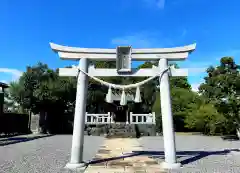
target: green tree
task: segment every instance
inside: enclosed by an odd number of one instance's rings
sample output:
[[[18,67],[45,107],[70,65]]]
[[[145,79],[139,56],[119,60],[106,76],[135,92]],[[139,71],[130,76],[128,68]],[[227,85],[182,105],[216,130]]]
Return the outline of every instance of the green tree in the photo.
[[[200,105],[196,104],[190,104],[189,107],[192,107],[193,112],[189,111],[185,119],[185,127],[194,131],[202,132],[204,134],[208,135],[223,134],[226,130],[226,120],[222,113],[221,115],[214,106],[213,104],[209,103],[201,103]]]
[[[12,82],[8,85],[11,86],[6,90],[5,90],[4,94],[5,98],[4,103],[5,110],[8,111],[16,113],[26,113],[26,109],[25,111],[23,107],[22,108],[21,102],[24,90],[17,82]]]
[[[72,120],[75,105],[76,93],[76,83],[77,85],[76,77],[58,77],[58,69],[56,70],[51,69],[45,64],[39,63],[34,66],[29,66],[18,82],[12,84],[9,90],[9,94],[11,99],[20,105],[23,110],[30,110],[35,113],[40,113],[40,120],[48,119],[55,120],[62,118],[59,116],[64,112],[68,112],[72,114]],[[194,112],[197,108],[191,105],[199,104],[199,96],[195,93],[191,91],[191,87],[188,82],[186,77],[170,77],[170,83],[173,108],[173,112],[175,124],[175,128],[180,129],[184,129],[185,121],[186,117],[190,112]],[[128,103],[131,110],[129,111],[146,112],[154,111],[157,115],[157,124],[161,130],[161,115],[159,87],[159,79],[155,77],[155,79],[141,87],[142,103],[138,104],[132,104]],[[90,78],[88,87],[87,104],[87,112],[98,113],[106,111],[108,108],[109,104],[105,103],[105,98],[108,88],[95,81]],[[132,84],[143,80],[147,78],[135,77],[136,78],[128,77],[104,77],[103,80],[116,84]],[[115,62],[90,62],[98,68],[115,68]],[[137,68],[150,68],[157,63],[146,62]],[[48,125],[43,123],[42,130],[44,133],[48,129]],[[135,95],[135,89],[127,90],[127,93]],[[120,92],[122,91],[114,90],[116,92]]]
[[[180,131],[186,130],[185,128],[185,124],[184,120],[188,113],[188,111],[193,111],[189,105],[189,104],[196,103],[198,98],[197,94],[191,91],[191,87],[186,77],[170,77],[170,86],[172,102],[172,109],[174,122],[175,126],[175,130]],[[156,94],[156,98],[152,111],[156,113],[156,123],[157,129],[160,133],[162,130],[162,122],[161,109],[161,105],[160,94],[159,89],[157,89]],[[175,66],[175,68],[180,68],[175,64],[170,64]],[[158,82],[157,80],[158,84],[159,86],[159,80]]]
[[[226,133],[233,133],[237,129],[240,133],[240,116],[239,112],[240,108],[240,99],[239,95],[240,87],[240,81],[239,66],[237,65],[232,57],[223,57],[220,61],[220,65],[216,67],[211,66],[207,70],[207,75],[205,78],[205,82],[201,85],[199,89],[200,93],[204,96],[207,101],[213,103],[219,113],[223,114],[228,125],[227,124],[228,130],[227,128]]]
[[[26,72],[24,72],[17,83],[10,85],[9,93],[11,98],[14,102],[19,104],[24,110],[29,110],[34,113],[40,113],[40,127],[42,132],[46,132],[48,130],[47,123],[49,119],[53,119],[53,116],[60,115],[66,111],[72,109],[75,100],[76,88],[76,79],[72,78],[63,77],[59,78],[57,71],[59,70],[54,70],[50,69],[47,65],[42,63],[38,63],[37,65],[33,66],[28,66]]]
[[[141,111],[147,112],[151,112],[155,102],[157,95],[158,86],[159,82],[159,78],[156,78],[142,86],[141,87],[142,106],[143,109]],[[138,69],[147,68],[152,68],[153,65],[157,65],[156,64],[148,61],[142,64],[143,65],[138,66]],[[134,83],[147,79],[147,77],[139,77],[135,78],[129,79],[133,81],[131,82]],[[134,91],[133,92],[134,94]]]

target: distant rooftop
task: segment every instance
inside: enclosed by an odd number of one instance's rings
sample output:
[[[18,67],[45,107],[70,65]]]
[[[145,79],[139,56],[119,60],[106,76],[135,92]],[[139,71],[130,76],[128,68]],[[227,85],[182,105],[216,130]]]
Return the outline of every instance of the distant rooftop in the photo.
[[[7,88],[10,86],[8,84],[1,82],[0,83],[0,88],[4,88],[2,89]]]

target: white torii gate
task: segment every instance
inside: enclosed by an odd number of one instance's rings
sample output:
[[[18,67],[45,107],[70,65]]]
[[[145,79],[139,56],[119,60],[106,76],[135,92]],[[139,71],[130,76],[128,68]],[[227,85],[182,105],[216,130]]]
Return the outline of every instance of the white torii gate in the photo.
[[[117,49],[82,48],[63,46],[52,43],[50,43],[51,49],[58,53],[59,57],[64,60],[79,60],[79,64],[78,68],[59,68],[59,76],[78,76],[77,83],[76,103],[75,110],[73,135],[72,142],[71,157],[70,161],[65,167],[70,169],[82,167],[86,166],[83,160],[84,127],[85,123],[86,103],[88,79],[90,77],[105,85],[109,85],[109,92],[111,91],[111,87],[123,89],[122,100],[123,98],[123,105],[125,96],[124,89],[137,87],[137,91],[136,95],[140,96],[139,86],[145,83],[144,82],[138,84],[134,84],[126,86],[110,84],[95,77],[120,76],[136,76],[141,77],[145,76],[149,77],[145,82],[147,82],[155,77],[159,77],[160,87],[162,122],[164,142],[165,162],[162,163],[162,167],[168,169],[180,168],[180,163],[177,163],[176,157],[175,136],[173,122],[169,81],[169,76],[188,76],[188,69],[176,69],[173,67],[168,68],[168,61],[185,60],[191,52],[195,50],[196,44],[181,47],[169,48],[138,49],[133,49],[130,47],[117,47]],[[117,61],[117,69],[99,69],[89,65],[88,59],[102,61]],[[156,60],[160,61],[158,67],[153,66],[152,68],[144,69],[132,69],[131,64],[131,60],[145,61]],[[108,100],[110,97],[108,94]]]

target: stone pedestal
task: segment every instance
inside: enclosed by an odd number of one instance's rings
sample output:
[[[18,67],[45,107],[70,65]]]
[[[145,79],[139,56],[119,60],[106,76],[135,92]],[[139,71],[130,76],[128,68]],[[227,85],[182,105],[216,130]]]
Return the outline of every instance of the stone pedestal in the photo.
[[[39,122],[40,118],[38,114],[34,115],[35,114],[30,115],[32,116],[31,119],[30,125],[30,129],[32,133],[39,133],[40,131],[39,126]]]

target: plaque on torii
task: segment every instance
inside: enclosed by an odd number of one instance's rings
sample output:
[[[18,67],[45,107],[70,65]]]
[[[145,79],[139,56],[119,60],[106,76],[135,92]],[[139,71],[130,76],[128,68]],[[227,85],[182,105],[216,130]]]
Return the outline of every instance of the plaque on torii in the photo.
[[[117,46],[116,55],[116,68],[118,73],[126,73],[126,72],[128,73],[132,71],[131,62],[131,56],[132,50],[131,46],[127,46],[123,47],[124,46],[119,46],[118,48]]]

